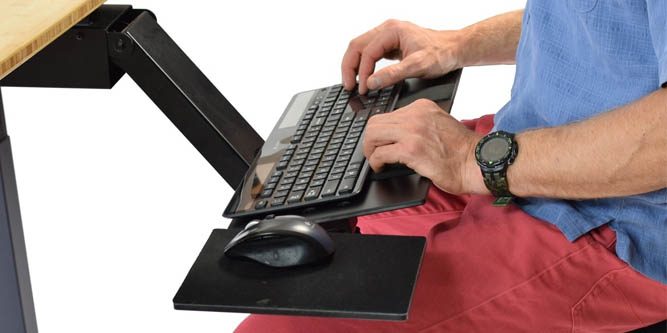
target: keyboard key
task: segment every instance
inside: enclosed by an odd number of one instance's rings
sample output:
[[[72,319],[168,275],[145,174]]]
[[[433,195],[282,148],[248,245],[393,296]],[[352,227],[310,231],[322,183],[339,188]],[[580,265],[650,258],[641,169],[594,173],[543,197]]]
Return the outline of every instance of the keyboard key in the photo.
[[[356,148],[357,143],[351,143],[343,145],[342,149],[346,150],[348,149],[352,149]]]
[[[293,184],[296,179],[296,177],[287,177],[283,179],[280,184],[282,185],[287,184]]]
[[[302,184],[298,185],[295,185],[292,189],[292,191],[301,191],[305,190],[308,185],[309,184]]]
[[[345,133],[347,133],[348,129],[344,127],[341,127],[337,128],[334,132],[334,134]]]
[[[302,137],[301,135],[294,135],[292,138],[291,143],[297,143],[301,141]]]
[[[331,140],[331,143],[334,144],[343,143],[345,139],[346,138],[339,138]]]
[[[334,173],[336,174],[332,173],[328,178],[328,180],[338,180],[342,178],[343,173],[342,172],[340,173]]]
[[[268,201],[266,200],[261,200],[257,202],[255,206],[255,209],[262,209],[266,207],[268,203]]]
[[[282,176],[283,172],[284,171],[274,171],[274,174],[273,172],[272,177],[278,177]]]
[[[324,156],[333,155],[337,155],[338,153],[338,149],[332,148],[334,149],[330,148],[329,148],[324,152]]]
[[[348,179],[344,179],[342,180],[339,188],[338,191],[339,194],[346,194],[351,193],[354,187],[355,181],[355,179],[349,178]]]
[[[322,197],[327,197],[335,195],[337,187],[339,182],[335,180],[331,180],[326,183],[321,192]]]
[[[337,162],[338,161],[349,161],[351,157],[351,155],[342,155],[338,156]]]
[[[287,203],[295,203],[301,201],[301,199],[303,195],[304,192],[302,191],[295,191],[297,192],[292,192],[287,198]]]
[[[340,149],[340,148],[342,144],[340,143],[332,143],[327,147],[329,148],[336,149]]]
[[[272,193],[273,193],[273,189],[264,189],[260,195],[260,198],[266,198],[271,197]]]
[[[348,161],[338,161],[336,162],[335,162],[334,166],[335,168],[342,167],[346,167],[348,163],[346,162]]]
[[[281,170],[286,168],[288,164],[286,160],[285,162],[281,162],[277,163],[276,168],[276,170]]]
[[[359,126],[353,126],[350,130],[349,132],[350,134],[355,133],[362,132],[364,128],[364,124],[360,124]]]
[[[308,189],[305,194],[304,196],[304,200],[308,201],[309,200],[317,199],[319,196],[319,192],[320,194],[321,187],[313,187],[309,189]]]
[[[331,161],[335,160],[336,156],[337,155],[331,154],[333,155],[328,155],[323,158],[322,161]]]
[[[344,132],[340,132],[335,134],[331,137],[334,139],[342,138],[346,136],[346,133]]]
[[[279,197],[281,198],[276,198],[271,201],[270,205],[273,207],[279,206],[283,205],[285,201],[285,197]]]
[[[307,147],[305,146],[309,147],[312,146],[312,145],[315,141],[315,137],[311,137],[309,138],[304,138],[301,142],[302,146]]]
[[[346,171],[343,177],[345,179],[350,179],[348,178],[356,179],[359,172],[359,170],[357,169],[352,169],[354,170],[350,170]]]
[[[321,180],[325,180],[327,175],[327,173],[321,173],[319,174],[315,174],[315,176],[313,178],[313,182]]]
[[[356,138],[349,138],[344,141],[344,144],[348,144],[352,143],[356,144],[358,141],[358,139]]]
[[[278,198],[287,196],[287,195],[289,192],[289,190],[285,190],[281,191],[276,191],[274,195],[273,194],[273,198]]]
[[[285,185],[281,185],[277,187],[277,190],[280,191],[287,191],[291,189],[292,185],[293,184],[283,184]]]
[[[351,162],[348,167],[348,170],[355,169],[359,169],[361,166],[361,162]]]
[[[295,184],[298,185],[304,184],[308,184],[308,183],[310,179],[310,177],[302,177],[304,178],[300,178],[296,180]]]
[[[344,167],[339,167],[333,168],[331,172],[332,174],[337,173],[343,173],[345,171],[345,167],[343,166]]]
[[[315,180],[311,181],[310,185],[313,186],[321,186],[325,183],[325,179],[319,179],[317,180],[313,179]]]
[[[320,168],[316,169],[315,173],[318,174],[327,174],[329,172],[330,168],[328,167],[318,167]]]
[[[295,166],[304,164],[305,160],[306,159],[296,159],[292,160],[292,161],[290,165],[294,165]]]

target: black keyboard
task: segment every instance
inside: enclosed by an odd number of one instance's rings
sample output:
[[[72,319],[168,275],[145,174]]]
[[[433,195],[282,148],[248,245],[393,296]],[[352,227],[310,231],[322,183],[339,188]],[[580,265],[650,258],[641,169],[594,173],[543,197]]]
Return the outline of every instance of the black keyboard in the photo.
[[[356,93],[343,90],[340,84],[320,90],[313,98],[299,122],[288,147],[275,165],[254,204],[254,213],[264,211],[268,212],[312,205],[316,203],[339,200],[356,195],[361,191],[369,171],[369,167],[363,155],[362,136],[368,119],[375,115],[393,110],[399,91],[398,87],[393,86],[361,96]]]

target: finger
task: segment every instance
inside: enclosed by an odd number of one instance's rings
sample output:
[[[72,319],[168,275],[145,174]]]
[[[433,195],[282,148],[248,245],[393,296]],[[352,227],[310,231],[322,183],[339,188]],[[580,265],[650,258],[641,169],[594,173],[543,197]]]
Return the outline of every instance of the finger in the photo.
[[[349,91],[353,89],[356,85],[356,77],[361,55],[361,52],[355,49],[348,48],[343,58],[341,69],[343,84],[345,90]]]
[[[356,83],[357,70],[358,70],[361,58],[362,51],[378,32],[377,28],[375,28],[351,40],[345,53],[342,60],[341,69],[342,77],[345,90],[351,90],[355,87]]]
[[[401,136],[404,131],[400,125],[394,124],[380,124],[378,125],[368,126],[364,134],[363,143],[363,151],[365,156],[367,157],[371,156],[372,152],[377,147],[398,142]]]
[[[385,30],[375,36],[362,51],[361,58],[358,70],[359,80],[359,90],[360,94],[364,94],[368,91],[367,84],[367,79],[375,71],[375,64],[387,54],[396,49],[399,48],[399,39],[397,34],[392,30]]]
[[[404,163],[403,158],[403,149],[401,149],[400,144],[391,144],[378,147],[374,150],[371,156],[367,158],[370,166],[376,172],[380,171],[385,164]]]
[[[401,61],[397,63],[384,68],[371,75],[368,79],[369,84],[368,88],[375,90],[386,87],[401,81],[407,78],[420,77],[423,75],[422,65],[418,57],[413,54],[405,58]]]

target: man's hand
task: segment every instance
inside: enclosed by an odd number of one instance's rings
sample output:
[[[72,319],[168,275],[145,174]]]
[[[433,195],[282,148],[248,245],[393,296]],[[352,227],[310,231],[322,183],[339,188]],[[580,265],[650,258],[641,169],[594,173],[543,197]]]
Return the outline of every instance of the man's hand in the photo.
[[[368,91],[383,88],[410,77],[433,78],[441,76],[455,69],[462,67],[459,57],[462,46],[460,31],[437,31],[420,27],[411,23],[394,20],[389,20],[379,26],[352,40],[344,56],[342,64],[342,76],[345,89],[350,91],[355,86],[357,73],[359,77],[359,93],[364,94]],[[402,60],[398,63],[391,65],[373,74],[376,62],[384,58]]]
[[[364,154],[375,171],[380,170],[384,164],[403,163],[421,175],[430,179],[438,187],[450,193],[458,194],[469,193],[489,193],[484,184],[481,174],[474,157],[475,146],[482,136],[468,129],[430,100],[422,99],[394,112],[375,116],[369,119],[364,138]]]

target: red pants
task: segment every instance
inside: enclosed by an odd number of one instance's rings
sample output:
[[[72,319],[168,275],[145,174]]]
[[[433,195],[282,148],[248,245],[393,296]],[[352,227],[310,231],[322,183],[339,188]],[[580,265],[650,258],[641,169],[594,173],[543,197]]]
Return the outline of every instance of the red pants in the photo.
[[[609,227],[601,227],[571,243],[551,224],[531,217],[515,206],[500,208],[491,205],[492,198],[485,196],[454,196],[431,187],[426,205],[372,215],[359,218],[358,227],[366,234],[420,235],[427,236],[427,246],[408,319],[402,322],[350,319],[264,315],[251,315],[237,328],[237,332],[262,333],[298,332],[311,333],[341,332],[622,332],[649,325],[667,318],[667,286],[642,276],[617,257],[614,252],[615,234]],[[465,124],[483,134],[492,128],[492,117],[488,116]]]

